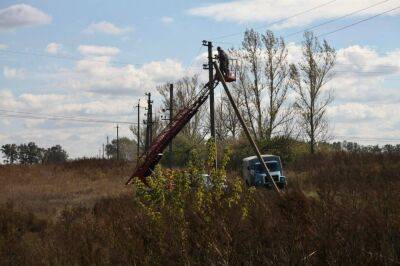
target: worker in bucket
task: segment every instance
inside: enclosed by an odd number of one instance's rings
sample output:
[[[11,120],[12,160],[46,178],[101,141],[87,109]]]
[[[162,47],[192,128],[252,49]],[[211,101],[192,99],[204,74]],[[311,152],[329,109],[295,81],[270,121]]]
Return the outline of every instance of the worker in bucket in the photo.
[[[224,76],[225,77],[229,77],[229,59],[227,54],[220,48],[222,47],[217,47],[218,54],[217,57],[219,61],[219,66],[221,71]]]

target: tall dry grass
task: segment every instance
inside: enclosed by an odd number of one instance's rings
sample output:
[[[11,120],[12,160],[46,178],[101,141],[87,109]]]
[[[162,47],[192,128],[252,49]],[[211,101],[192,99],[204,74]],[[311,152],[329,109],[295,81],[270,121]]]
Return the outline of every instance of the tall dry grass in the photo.
[[[396,155],[381,155],[337,153],[303,159],[289,166],[295,175],[290,178],[291,185],[282,200],[271,191],[244,187],[238,178],[228,176],[228,188],[222,185],[226,175],[224,171],[212,174],[214,187],[206,189],[197,178],[198,169],[190,168],[185,172],[157,172],[158,178],[152,182],[150,191],[137,184],[131,193],[102,199],[93,206],[64,208],[57,220],[41,220],[30,214],[17,210],[10,204],[0,207],[0,262],[5,265],[55,265],[135,265],[220,264],[249,265],[395,265],[400,263],[400,157]],[[315,190],[315,197],[309,197],[303,193],[303,186],[308,191]]]
[[[134,166],[130,163],[120,161],[88,159],[70,162],[60,165],[0,165],[0,202],[6,202],[11,201],[18,210],[25,209],[33,212],[41,217],[53,217],[58,214],[60,210],[67,206],[75,206],[79,205],[92,206],[101,198],[119,195],[122,193],[128,193],[129,189],[124,186],[124,182],[131,173]]]

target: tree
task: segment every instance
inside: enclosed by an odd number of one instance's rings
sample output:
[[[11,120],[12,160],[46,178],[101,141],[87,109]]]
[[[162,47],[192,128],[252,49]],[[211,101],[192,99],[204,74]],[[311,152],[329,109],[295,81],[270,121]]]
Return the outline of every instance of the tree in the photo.
[[[28,144],[20,144],[17,149],[19,162],[22,164],[36,164],[42,161],[43,156],[44,152],[44,149],[40,148],[33,142],[29,142]]]
[[[272,136],[279,135],[287,135],[292,133],[290,123],[293,117],[293,108],[288,102],[288,94],[290,87],[290,68],[287,57],[288,52],[283,38],[276,38],[272,31],[267,31],[264,36],[251,29],[245,32],[241,50],[230,50],[232,56],[238,59],[238,63],[236,73],[237,82],[233,85],[232,93],[235,99],[242,99],[237,104],[256,140],[271,139]]]
[[[173,109],[175,115],[182,109],[187,107],[191,104],[196,97],[198,92],[203,86],[199,79],[198,75],[188,77],[184,77],[181,79],[174,83],[174,94],[175,92]],[[205,105],[198,110],[198,111],[187,124],[180,133],[194,140],[202,139],[202,137],[206,123],[205,122]],[[170,109],[169,88],[169,84],[161,86],[157,88],[162,97],[162,102],[165,110]]]
[[[9,164],[13,164],[17,161],[18,157],[18,153],[17,146],[16,144],[6,144],[1,147],[1,150],[5,158],[4,162]]]
[[[290,83],[289,74],[289,64],[287,60],[288,52],[283,38],[276,38],[272,31],[267,31],[265,35],[262,36],[266,55],[265,62],[265,73],[268,98],[266,121],[266,129],[263,135],[268,140],[270,140],[274,132],[282,126],[286,126],[292,118],[292,108],[284,105],[287,100],[287,96]],[[288,132],[283,129],[283,132]]]
[[[67,161],[68,155],[66,151],[59,145],[55,145],[55,146],[49,148],[44,152],[43,161],[45,163],[54,163],[58,164],[59,163],[63,163]]]
[[[261,97],[262,93],[265,88],[265,85],[262,81],[262,61],[261,57],[262,53],[261,49],[262,43],[260,34],[252,29],[246,30],[242,44],[244,52],[243,55],[243,62],[247,66],[241,69],[247,73],[243,75],[244,80],[244,88],[243,92],[244,96],[244,104],[250,126],[254,133],[256,139],[262,138],[263,111],[261,105]],[[254,126],[253,119],[255,118],[257,127]],[[255,110],[253,111],[252,105]]]
[[[302,60],[297,67],[291,64],[291,74],[292,84],[297,96],[295,107],[300,112],[300,124],[305,134],[309,140],[309,145],[310,153],[314,153],[317,141],[325,140],[327,136],[328,126],[326,118],[326,109],[329,103],[333,101],[332,91],[328,91],[324,90],[326,83],[331,79],[331,70],[334,66],[336,54],[335,50],[324,40],[322,44],[319,41],[311,32],[304,33],[304,40],[302,46]]]
[[[220,99],[221,100],[217,101],[215,112],[216,136],[219,141],[223,141],[231,139],[235,139],[239,136],[240,126],[238,118],[231,105],[226,95],[222,94]],[[240,102],[241,100],[236,97],[235,102]],[[233,95],[236,96],[238,95]]]
[[[119,152],[119,159],[124,160],[134,160],[136,155],[136,141],[130,139],[126,137],[121,137],[123,138],[119,138],[119,142],[118,146]],[[117,159],[117,140],[113,139],[110,144],[106,145],[106,152],[107,156],[109,156],[114,159]]]

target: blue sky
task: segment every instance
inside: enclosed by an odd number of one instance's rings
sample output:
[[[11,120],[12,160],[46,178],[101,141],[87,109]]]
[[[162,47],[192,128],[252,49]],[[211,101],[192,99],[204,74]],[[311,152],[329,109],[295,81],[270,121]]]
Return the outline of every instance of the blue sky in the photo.
[[[376,4],[376,6],[316,29],[316,34],[325,33],[399,6],[399,1],[360,0],[350,1],[296,0],[272,1],[268,0],[196,1],[15,1],[2,0],[0,6],[0,109],[7,110],[77,116],[82,115],[119,120],[133,119],[132,107],[146,91],[152,91],[156,85],[175,80],[186,74],[200,71],[202,60],[198,58],[202,40],[233,33],[238,35],[216,40],[218,45],[227,47],[240,45],[243,30],[254,26],[264,33],[264,26],[310,8],[325,4],[321,7],[283,22],[268,26],[278,35],[286,35]],[[399,100],[400,62],[400,8],[389,13],[325,37],[338,51],[338,68],[343,72],[350,71],[347,75],[341,74],[330,85],[335,91],[336,100],[330,108],[333,135],[396,139],[400,138]],[[30,121],[0,117],[0,143],[35,141],[44,146],[61,143],[74,156],[92,155],[96,153],[106,135],[114,134],[114,124],[85,126],[78,123],[63,123],[51,121]],[[293,59],[298,57],[301,34],[286,39]],[[129,130],[125,127],[121,133],[129,136]],[[364,144],[386,142],[369,140]],[[194,69],[185,69],[191,62]],[[353,70],[364,72],[361,76]]]

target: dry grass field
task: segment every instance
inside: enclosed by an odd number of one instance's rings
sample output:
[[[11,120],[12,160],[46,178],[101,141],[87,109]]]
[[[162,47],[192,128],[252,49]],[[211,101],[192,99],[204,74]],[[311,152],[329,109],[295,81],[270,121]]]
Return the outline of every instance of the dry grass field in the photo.
[[[15,165],[4,165],[0,166],[0,205],[11,201],[16,209],[32,212],[39,217],[44,218],[51,218],[56,216],[66,207],[82,206],[89,207],[93,206],[95,202],[101,199],[125,194],[130,191],[124,184],[127,178],[132,172],[134,165],[124,162],[119,162],[103,160],[81,160],[83,161],[70,162],[63,165],[35,165],[31,166]]]
[[[271,190],[246,188],[239,179],[222,171],[212,175],[214,187],[206,189],[191,178],[199,173],[198,169],[189,167],[186,172],[158,171],[149,191],[138,182],[133,189],[124,187],[123,182],[132,170],[133,165],[106,161],[77,161],[58,166],[0,166],[1,193],[0,214],[0,265],[233,265],[400,265],[400,154],[343,153],[323,154],[299,159],[288,166],[289,187],[281,199]],[[225,176],[229,179],[228,188],[220,185]]]

